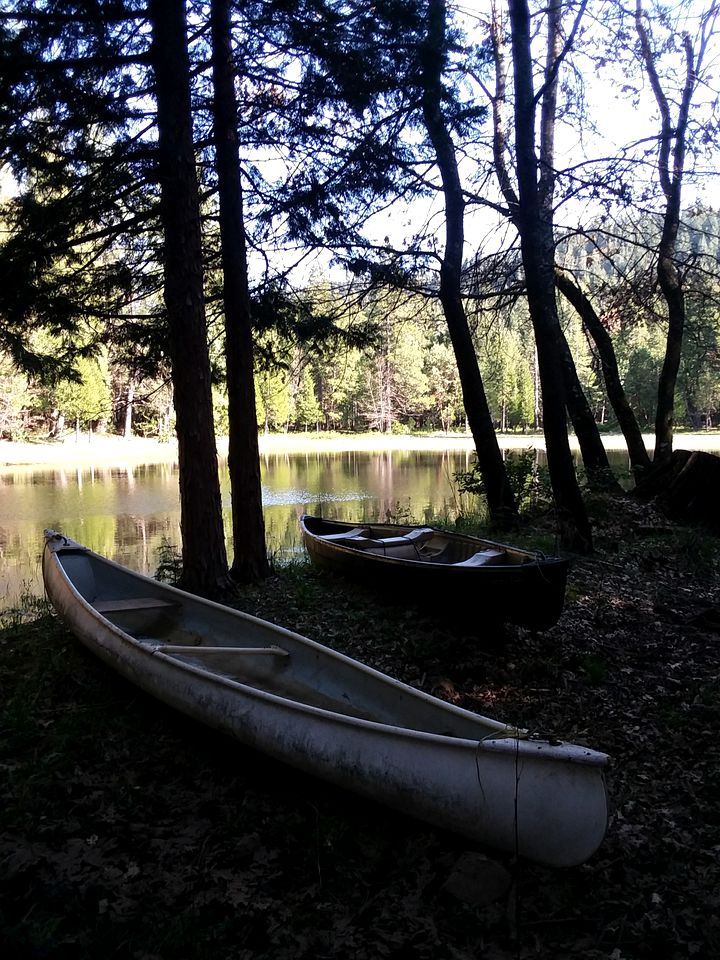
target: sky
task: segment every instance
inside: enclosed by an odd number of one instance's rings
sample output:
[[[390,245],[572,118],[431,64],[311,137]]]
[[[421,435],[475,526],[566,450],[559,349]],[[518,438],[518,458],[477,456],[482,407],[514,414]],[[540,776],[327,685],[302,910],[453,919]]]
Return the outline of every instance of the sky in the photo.
[[[585,154],[612,155],[620,146],[644,140],[650,148],[659,129],[657,106],[646,83],[641,83],[627,56],[611,59],[597,72],[588,57],[579,62],[584,75],[588,112],[598,125],[598,136],[586,125],[559,125],[558,130],[558,166],[575,162]],[[387,236],[400,247],[425,221],[430,222],[441,246],[443,231],[442,201],[439,197],[434,203],[418,202],[409,208],[396,207],[368,222],[367,232],[380,242]],[[478,212],[468,215],[467,226],[468,251],[482,239],[486,243],[499,242],[500,235],[497,230],[497,216]],[[489,0],[460,0],[459,6],[470,35],[483,33],[489,10]],[[704,187],[694,188],[689,182],[684,188],[685,202],[689,203],[699,197],[710,203],[717,202],[717,167],[714,177],[707,178]],[[696,35],[698,14],[708,6],[704,1],[673,5],[675,11],[687,10],[688,16],[682,25]],[[558,221],[570,223],[587,217],[589,211],[576,204],[559,211]],[[327,256],[303,262],[298,274],[308,276],[314,269],[322,274],[328,271]],[[715,68],[713,79],[698,91],[698,103],[717,98],[718,72]],[[592,27],[590,17],[608,9],[606,0],[590,0],[585,17]],[[708,62],[716,67],[720,66],[720,43],[716,36],[708,49]],[[13,188],[13,181],[6,170],[0,170],[0,193],[6,196]],[[462,173],[468,184],[475,167],[470,162],[465,162]],[[279,262],[286,267],[292,262],[292,254],[285,254]],[[257,261],[256,270],[263,270],[264,262]],[[633,95],[633,89],[637,89],[637,99]]]
[[[561,76],[561,83],[574,80],[574,69],[582,70],[586,111],[595,129],[588,123],[559,123],[556,130],[556,167],[575,166],[581,159],[617,156],[620,151],[629,149],[636,154],[646,154],[647,174],[657,184],[657,138],[660,128],[659,110],[648,81],[629,48],[597,67],[592,56],[607,45],[605,29],[609,3],[590,0],[584,19],[590,34],[597,34],[597,43],[591,47],[590,56],[583,54],[570,59]],[[422,222],[430,219],[436,226],[438,238],[442,244],[442,217],[437,215],[443,201],[439,197],[434,204],[419,203],[400,214],[395,211],[378,217],[370,226],[373,236],[379,239],[386,233],[398,244]],[[714,99],[717,106],[720,57],[720,36],[716,35],[708,45],[704,61],[707,73],[694,96],[693,121],[713,115],[709,105]],[[468,211],[466,221],[466,256],[471,252],[472,246],[482,242],[488,251],[502,243],[506,231],[498,228],[498,216],[485,210]],[[687,176],[683,185],[684,204],[688,206],[698,200],[717,205],[718,187],[718,166],[705,158],[698,165],[711,173],[695,183]],[[672,116],[676,118],[677,77],[684,81],[684,63],[681,50],[666,49],[657,64],[670,104]],[[601,213],[603,208],[597,201],[584,199],[567,202],[557,209],[556,223],[572,228]],[[677,17],[676,30],[687,30],[698,44],[700,14],[711,7],[711,3],[691,3],[670,5]],[[489,9],[489,0],[461,0],[460,6],[469,36],[475,31],[484,31]],[[469,183],[474,166],[466,161],[462,167],[465,183]],[[667,38],[656,25],[653,30],[659,47]],[[634,24],[631,19],[629,26],[635,41]],[[692,157],[688,156],[687,166],[690,170]],[[507,124],[511,129],[512,119],[508,115]]]

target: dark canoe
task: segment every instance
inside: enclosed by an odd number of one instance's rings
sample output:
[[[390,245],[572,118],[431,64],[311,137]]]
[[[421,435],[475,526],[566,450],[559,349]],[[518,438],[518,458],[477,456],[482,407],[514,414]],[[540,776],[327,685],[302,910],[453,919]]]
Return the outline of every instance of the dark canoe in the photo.
[[[333,521],[304,514],[300,519],[304,543],[311,559],[318,566],[414,600],[433,602],[454,613],[467,614],[489,621],[513,623],[531,629],[547,629],[557,622],[563,610],[568,566],[568,560],[483,539],[427,527],[377,523],[357,523]]]

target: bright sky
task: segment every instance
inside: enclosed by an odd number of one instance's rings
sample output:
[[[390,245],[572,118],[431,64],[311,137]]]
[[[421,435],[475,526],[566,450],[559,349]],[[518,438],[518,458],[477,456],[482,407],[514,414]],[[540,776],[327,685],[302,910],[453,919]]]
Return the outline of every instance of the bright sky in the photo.
[[[625,52],[625,59],[610,57],[599,70],[587,55],[571,60],[560,78],[573,80],[572,66],[582,70],[587,114],[597,126],[559,123],[556,130],[556,163],[558,168],[575,165],[586,159],[617,156],[619,150],[638,143],[640,152],[647,150],[648,174],[656,182],[656,139],[660,127],[658,107],[647,80],[631,52]],[[417,203],[402,215],[394,212],[378,216],[371,225],[374,236],[381,238],[387,233],[398,245],[426,219],[431,219],[440,239],[442,235],[441,198],[433,204]],[[705,58],[708,77],[698,88],[693,99],[695,120],[712,115],[708,103],[718,97],[717,65],[720,58],[720,44],[716,35],[708,45]],[[466,228],[468,251],[484,238],[489,247],[503,241],[496,216],[486,211],[468,212]],[[702,198],[708,204],[717,203],[718,163],[713,163],[709,175],[694,185],[688,177],[682,188],[685,205]],[[676,30],[687,30],[697,43],[701,13],[714,5],[707,2],[675,4]],[[672,116],[676,116],[677,88],[662,72],[675,66],[675,79],[684,80],[684,63],[681,50],[674,55],[666,51],[657,66],[670,104]],[[594,1],[588,4],[584,22],[598,33],[598,43],[592,50],[593,55],[607,46],[605,18],[612,4]],[[488,0],[460,0],[458,6],[465,14],[468,33],[484,31],[489,9]],[[585,222],[601,208],[588,202],[572,201],[558,209],[557,222],[573,226],[581,221]],[[466,161],[463,168],[467,183],[474,165]],[[656,39],[659,46],[666,38],[656,26]],[[706,159],[697,165],[708,170]],[[653,5],[645,0],[645,8],[650,10]],[[634,24],[631,19],[629,26],[634,35]],[[512,119],[508,116],[507,125],[511,129]],[[687,170],[693,160],[688,156]]]

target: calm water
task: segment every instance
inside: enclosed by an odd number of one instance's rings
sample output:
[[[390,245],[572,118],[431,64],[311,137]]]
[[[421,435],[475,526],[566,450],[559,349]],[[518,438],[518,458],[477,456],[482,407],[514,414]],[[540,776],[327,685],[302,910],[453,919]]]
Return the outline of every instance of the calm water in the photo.
[[[180,539],[177,465],[153,464],[120,468],[86,467],[56,468],[0,467],[0,606],[12,605],[23,591],[42,594],[40,563],[44,528],[52,528],[133,569],[152,575],[158,566],[157,550],[164,540],[179,547]],[[298,519],[303,512],[318,512],[335,519],[384,519],[388,512],[423,523],[429,516],[455,515],[458,505],[452,474],[469,466],[471,454],[461,450],[440,451],[416,451],[268,454],[262,457],[263,500],[268,549],[278,555],[300,550]],[[230,532],[230,501],[227,471],[221,470],[225,531]]]
[[[52,528],[133,569],[153,576],[158,564],[158,549],[164,541],[178,547],[180,543],[177,465],[151,464],[131,467],[0,467],[0,608],[14,605],[23,592],[42,595],[40,564],[44,528]],[[268,550],[279,556],[302,550],[297,520],[303,512],[320,513],[332,519],[383,520],[389,515],[421,524],[437,516],[454,517],[460,506],[453,473],[468,468],[473,455],[467,450],[452,449],[443,451],[407,451],[264,454],[261,459],[264,509]],[[224,467],[221,473],[225,527],[228,537],[231,529],[229,482]],[[619,471],[627,470],[627,456],[616,454],[614,466]]]
[[[0,608],[15,605],[23,592],[42,595],[40,564],[44,528],[54,528],[133,569],[153,576],[158,564],[158,549],[164,541],[178,547],[180,543],[177,465],[150,464],[131,467],[0,467]],[[282,556],[301,550],[298,519],[303,512],[320,513],[330,518],[367,521],[394,517],[422,524],[437,516],[455,517],[460,506],[453,474],[469,467],[473,454],[467,449],[360,452],[266,453],[261,457],[264,509],[268,550]],[[229,537],[231,528],[229,485],[226,469],[221,471],[225,527]],[[619,476],[628,474],[627,454],[609,451],[610,462]],[[691,448],[717,451],[717,446],[698,438]],[[537,458],[544,463],[544,454],[538,451]],[[465,501],[465,508],[475,506]]]

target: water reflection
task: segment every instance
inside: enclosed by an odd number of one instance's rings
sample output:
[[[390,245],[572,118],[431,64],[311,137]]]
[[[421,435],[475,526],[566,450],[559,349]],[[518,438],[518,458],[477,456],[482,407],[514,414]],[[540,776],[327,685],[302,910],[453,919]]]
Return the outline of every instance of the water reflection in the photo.
[[[177,465],[165,463],[123,467],[45,468],[11,467],[0,470],[0,606],[16,600],[23,591],[41,594],[40,560],[43,528],[54,528],[133,569],[152,575],[158,564],[157,551],[164,541],[176,546],[180,543]],[[265,453],[261,459],[262,490],[268,549],[275,555],[299,549],[298,518],[302,512],[321,513],[330,518],[368,520],[397,517],[423,523],[437,516],[455,517],[460,505],[453,474],[471,465],[470,450],[418,451]],[[226,535],[231,536],[229,480],[225,464],[221,462],[221,484]],[[616,466],[625,470],[627,457],[621,457]]]

